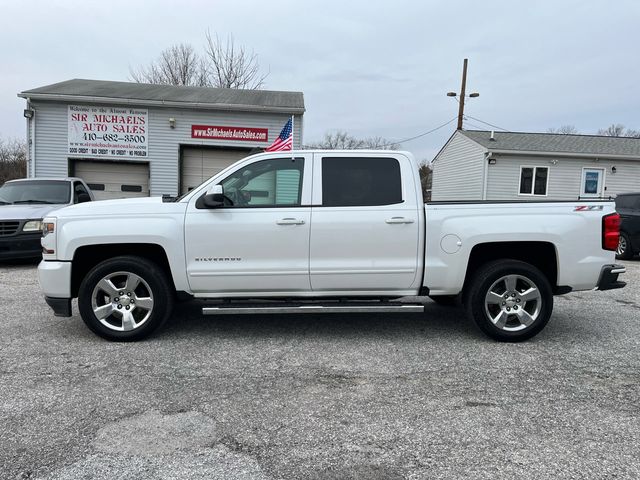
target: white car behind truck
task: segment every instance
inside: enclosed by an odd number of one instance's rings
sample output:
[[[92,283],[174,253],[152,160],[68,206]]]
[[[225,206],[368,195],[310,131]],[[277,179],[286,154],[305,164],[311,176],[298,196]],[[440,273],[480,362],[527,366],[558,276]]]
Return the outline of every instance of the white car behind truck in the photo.
[[[180,198],[150,198],[107,201],[64,208],[44,220],[39,279],[47,301],[57,316],[71,316],[71,299],[77,297],[81,318],[92,331],[109,340],[130,341],[144,338],[170,318],[175,301],[193,298],[204,299],[203,314],[237,314],[333,312],[423,312],[424,303],[401,301],[402,297],[427,295],[440,304],[460,300],[481,330],[494,339],[519,342],[540,333],[551,316],[554,296],[578,290],[622,288],[625,284],[617,278],[626,268],[614,264],[619,232],[619,218],[611,201],[534,202],[464,202],[424,204],[417,164],[411,153],[384,151],[298,151],[256,154],[238,162]]]

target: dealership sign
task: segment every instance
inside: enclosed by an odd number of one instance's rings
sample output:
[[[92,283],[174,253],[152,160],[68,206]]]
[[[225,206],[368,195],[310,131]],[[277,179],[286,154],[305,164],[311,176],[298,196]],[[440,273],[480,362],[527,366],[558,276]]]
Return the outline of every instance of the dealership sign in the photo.
[[[68,153],[73,155],[122,157],[129,158],[146,158],[148,147],[148,110],[135,108],[115,107],[77,106],[71,105],[68,108]]]
[[[268,142],[268,129],[264,128],[235,127],[229,126],[192,125],[191,132],[191,137],[198,139],[215,139],[239,141]]]

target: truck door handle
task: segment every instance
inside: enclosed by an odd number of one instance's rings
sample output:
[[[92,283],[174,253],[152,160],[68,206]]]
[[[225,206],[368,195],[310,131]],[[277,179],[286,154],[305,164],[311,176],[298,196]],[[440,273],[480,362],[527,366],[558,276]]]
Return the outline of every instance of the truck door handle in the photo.
[[[414,220],[403,217],[393,217],[388,219],[387,220],[386,218],[385,223],[390,224],[409,224],[414,223]]]
[[[275,222],[279,225],[301,225],[305,224],[305,221],[303,220],[298,219],[294,218],[284,218],[277,221]]]

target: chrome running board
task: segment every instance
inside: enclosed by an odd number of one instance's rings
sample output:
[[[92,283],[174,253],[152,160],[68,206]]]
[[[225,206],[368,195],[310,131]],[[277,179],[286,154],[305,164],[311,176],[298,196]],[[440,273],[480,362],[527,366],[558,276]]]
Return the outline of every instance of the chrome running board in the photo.
[[[420,313],[424,311],[424,305],[420,304],[379,304],[375,305],[320,305],[270,306],[236,306],[202,307],[202,315],[220,315],[243,314],[290,314],[347,313]]]

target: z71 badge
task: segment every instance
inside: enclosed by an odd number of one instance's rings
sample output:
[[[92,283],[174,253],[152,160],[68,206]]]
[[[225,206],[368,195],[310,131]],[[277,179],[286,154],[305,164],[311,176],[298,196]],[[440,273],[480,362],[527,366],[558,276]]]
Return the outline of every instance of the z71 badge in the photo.
[[[604,206],[600,205],[583,205],[579,206],[575,206],[574,211],[602,211]]]

